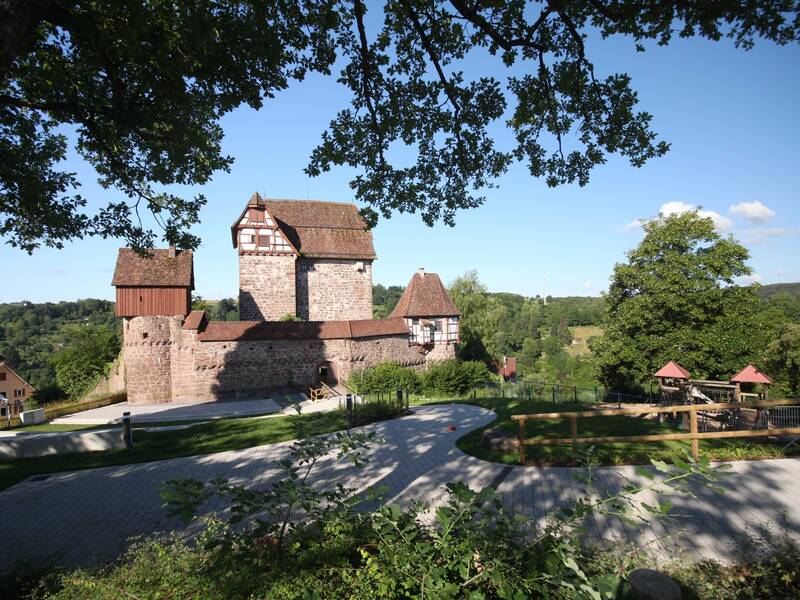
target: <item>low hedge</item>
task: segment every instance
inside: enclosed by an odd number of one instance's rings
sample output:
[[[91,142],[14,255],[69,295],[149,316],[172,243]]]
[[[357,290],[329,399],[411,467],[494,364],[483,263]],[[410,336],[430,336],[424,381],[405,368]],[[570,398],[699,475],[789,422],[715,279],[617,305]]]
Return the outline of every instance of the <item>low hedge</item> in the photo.
[[[430,365],[422,376],[422,384],[423,390],[426,395],[460,396],[466,394],[469,390],[481,386],[494,378],[486,364],[478,361],[467,361],[461,362],[454,359],[449,359]]]
[[[125,402],[127,398],[126,392],[121,392],[87,401],[79,402],[63,402],[46,405],[42,407],[45,411],[45,419],[49,421],[64,416],[87,410],[103,407],[118,403]],[[0,418],[0,429],[14,429],[22,426],[20,418],[14,417],[9,421],[4,418]]]
[[[478,361],[460,361],[450,359],[431,364],[420,374],[411,368],[403,367],[395,363],[382,363],[372,367],[354,372],[348,380],[347,385],[356,393],[365,394],[393,392],[399,387],[411,393],[417,393],[421,391],[427,396],[460,396],[466,394],[469,390],[483,385],[494,378],[486,364]]]
[[[385,392],[394,392],[398,387],[413,393],[418,392],[420,387],[420,378],[414,369],[401,366],[395,363],[385,362],[370,368],[356,371],[349,378],[347,384],[354,392],[361,394],[367,394]]]
[[[126,392],[121,392],[87,401],[77,402],[65,402],[44,406],[46,419],[51,420],[63,416],[83,411],[107,406],[118,403],[125,402],[127,398]]]

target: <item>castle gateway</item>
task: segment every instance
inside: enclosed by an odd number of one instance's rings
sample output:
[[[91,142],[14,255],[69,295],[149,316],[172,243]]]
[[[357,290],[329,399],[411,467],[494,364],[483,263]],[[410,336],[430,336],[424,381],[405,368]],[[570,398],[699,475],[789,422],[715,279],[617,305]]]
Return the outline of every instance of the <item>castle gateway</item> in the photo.
[[[182,403],[261,396],[279,389],[308,389],[323,381],[332,386],[344,381],[352,371],[388,361],[422,370],[429,362],[454,357],[458,339],[458,313],[438,275],[420,270],[413,277],[389,319],[372,319],[372,262],[377,259],[369,231],[354,205],[328,202],[266,199],[255,193],[231,228],[233,246],[238,252],[240,321],[210,321],[204,311],[191,311],[191,292],[194,288],[193,254],[189,251],[151,250],[146,258],[128,249],[120,249],[112,283],[116,288],[116,314],[123,319],[123,358],[125,362],[128,398],[131,403]]]

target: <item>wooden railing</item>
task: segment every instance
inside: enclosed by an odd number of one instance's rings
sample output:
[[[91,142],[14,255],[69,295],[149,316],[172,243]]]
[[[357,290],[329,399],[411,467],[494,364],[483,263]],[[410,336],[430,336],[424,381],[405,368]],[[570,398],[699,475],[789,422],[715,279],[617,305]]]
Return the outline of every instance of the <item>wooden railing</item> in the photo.
[[[694,457],[698,458],[700,440],[707,439],[800,435],[800,427],[748,430],[698,432],[697,412],[749,408],[767,408],[779,406],[800,406],[800,400],[768,400],[761,401],[697,404],[618,409],[609,409],[575,412],[561,412],[521,415],[512,415],[512,420],[519,422],[518,437],[518,445],[521,465],[525,463],[525,445],[571,445],[575,453],[579,444],[595,444],[633,442],[654,442],[684,440],[691,440],[691,452]],[[658,413],[689,413],[689,433],[657,434],[626,436],[578,437],[578,418],[614,416],[637,416]],[[543,438],[525,439],[525,422],[529,420],[541,420],[570,418],[570,438]]]
[[[324,382],[320,382],[320,387],[316,388],[309,388],[309,398],[313,401],[330,398],[337,395],[336,391]]]

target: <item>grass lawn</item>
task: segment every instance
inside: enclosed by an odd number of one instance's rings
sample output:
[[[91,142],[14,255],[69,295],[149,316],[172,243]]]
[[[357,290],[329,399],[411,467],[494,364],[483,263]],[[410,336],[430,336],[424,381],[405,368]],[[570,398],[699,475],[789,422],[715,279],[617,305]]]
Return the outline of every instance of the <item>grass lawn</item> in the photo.
[[[51,433],[77,431],[113,429],[122,427],[120,423],[114,424],[63,424],[43,423],[41,424],[28,426],[11,430],[18,433]],[[132,424],[134,429],[150,428],[157,427],[182,425],[191,425],[208,421],[212,419],[205,419],[151,422],[147,421],[137,421],[134,417]],[[230,417],[233,418],[249,418],[247,417]]]
[[[511,415],[588,410],[588,404],[561,403],[513,398],[458,399],[453,402],[477,405],[494,411],[499,417],[487,426],[468,433],[459,439],[457,445],[464,452],[481,459],[506,464],[519,464],[519,455],[515,452],[494,451],[484,445],[482,437],[484,429],[497,427],[516,436],[518,424],[510,419]],[[690,441],[668,441],[648,443],[625,443],[596,445],[593,456],[603,465],[632,464],[649,464],[651,459],[670,461],[675,457],[684,458],[690,449]],[[700,453],[712,460],[744,460],[762,458],[776,458],[800,455],[800,450],[796,447],[784,450],[785,443],[773,442],[763,439],[746,439],[714,440],[700,441]],[[578,419],[578,437],[660,434],[677,432],[674,428],[649,420],[643,420],[631,417],[595,417]],[[570,446],[526,446],[527,463],[534,465],[572,465],[574,460]],[[568,419],[526,421],[526,437],[564,438],[570,436]],[[425,403],[442,403],[442,400],[432,401],[421,400]]]
[[[7,431],[15,433],[40,433],[63,432],[105,428],[106,429],[114,427],[113,425],[79,424],[52,424],[47,422],[39,424],[21,427],[8,430]]]
[[[573,334],[573,338],[577,343],[568,345],[565,349],[568,354],[572,356],[581,356],[591,353],[588,344],[589,339],[593,337],[599,337],[603,335],[604,331],[602,327],[594,326],[575,326],[570,328]]]
[[[19,459],[7,462],[0,462],[0,491],[33,475],[145,462],[179,457],[206,454],[270,444],[345,429],[347,424],[344,411],[334,411],[269,418],[250,418],[222,419],[199,424],[187,429],[158,432],[135,432],[134,445],[131,449],[113,451],[71,454]]]

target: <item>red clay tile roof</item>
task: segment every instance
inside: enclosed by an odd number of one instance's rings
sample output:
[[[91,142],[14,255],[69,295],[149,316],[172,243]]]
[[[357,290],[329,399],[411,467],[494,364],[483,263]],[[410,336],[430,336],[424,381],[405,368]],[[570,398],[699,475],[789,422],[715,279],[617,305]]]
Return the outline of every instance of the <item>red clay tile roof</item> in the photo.
[[[434,273],[417,272],[412,278],[390,316],[395,317],[411,317],[458,316],[460,313],[450,298],[438,275]]]
[[[198,330],[202,328],[207,320],[205,311],[201,310],[192,310],[185,319],[182,325],[182,329],[189,330]]]
[[[751,383],[772,384],[773,382],[769,377],[761,372],[752,364],[749,364],[733,377],[730,381],[736,383]]]
[[[376,257],[371,234],[358,212],[357,207],[351,204],[304,200],[273,200],[265,199],[256,192],[250,199],[245,209],[252,206],[263,206],[274,219],[281,230],[302,256],[313,258],[342,258],[372,260]],[[233,246],[237,247],[237,237],[236,233],[239,222],[244,215],[244,211],[231,227]]]
[[[351,332],[351,337],[358,338],[371,337],[389,335],[408,335],[410,332],[404,320],[400,318],[389,318],[377,320],[357,320],[349,321]]]
[[[177,251],[175,258],[169,256],[170,250],[164,249],[148,250],[150,258],[143,257],[128,248],[120,248],[118,255],[112,285],[117,286],[152,287],[188,287],[194,290],[193,269],[193,255],[191,251]]]
[[[675,361],[670,361],[652,376],[654,377],[666,378],[689,379],[690,377],[690,373]]]
[[[396,335],[409,335],[409,330],[402,319],[385,319],[381,320],[345,321],[304,322],[258,321],[209,321],[206,326],[198,335],[199,341],[244,341],[267,340],[303,340],[348,339]]]

